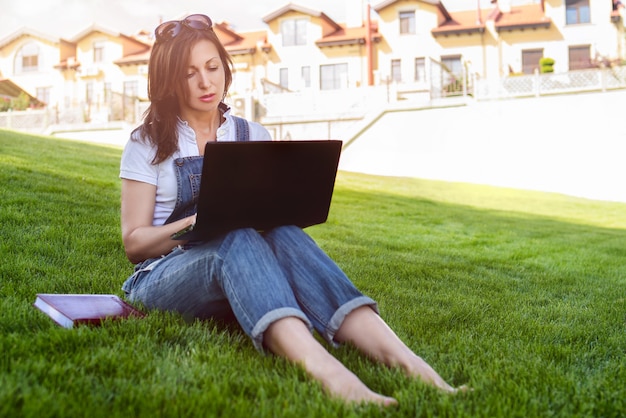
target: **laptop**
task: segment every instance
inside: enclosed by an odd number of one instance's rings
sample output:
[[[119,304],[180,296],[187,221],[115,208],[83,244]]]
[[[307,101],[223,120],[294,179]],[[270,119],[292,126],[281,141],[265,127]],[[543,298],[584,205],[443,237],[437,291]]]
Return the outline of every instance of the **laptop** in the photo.
[[[172,235],[172,239],[193,241],[210,239],[235,229],[252,228],[261,231],[284,225],[296,225],[302,228],[326,222],[330,207],[342,144],[341,140],[299,140],[287,141],[210,142],[206,143],[197,209],[197,216],[195,224]]]

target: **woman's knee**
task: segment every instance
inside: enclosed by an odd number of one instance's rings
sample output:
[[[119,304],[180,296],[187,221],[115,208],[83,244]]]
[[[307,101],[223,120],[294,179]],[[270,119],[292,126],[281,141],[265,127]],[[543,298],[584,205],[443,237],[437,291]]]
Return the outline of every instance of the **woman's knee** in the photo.
[[[241,228],[229,232],[224,239],[224,243],[230,246],[235,245],[255,245],[255,243],[262,241],[262,237],[260,235],[255,229],[251,228]]]
[[[266,241],[267,241],[273,245],[280,244],[285,244],[289,246],[297,244],[301,244],[304,237],[308,237],[302,229],[294,225],[287,225],[274,228],[264,233],[263,235]]]
[[[255,238],[261,235],[255,230],[256,229],[251,228],[241,228],[230,231],[227,235],[227,238],[234,239],[257,239]]]
[[[226,236],[220,249],[220,254],[224,260],[236,254],[237,259],[241,260],[243,258],[258,259],[264,257],[264,254],[271,254],[270,248],[259,232],[251,228],[242,228],[229,232]]]

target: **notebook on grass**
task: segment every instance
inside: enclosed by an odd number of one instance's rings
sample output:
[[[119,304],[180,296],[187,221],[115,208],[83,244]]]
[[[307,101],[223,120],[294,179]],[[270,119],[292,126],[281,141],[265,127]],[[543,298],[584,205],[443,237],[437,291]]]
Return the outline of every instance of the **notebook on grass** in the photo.
[[[296,225],[302,228],[325,222],[328,216],[342,144],[339,140],[303,140],[291,141],[209,142],[205,148],[197,211],[196,223],[191,227],[172,235],[173,239],[188,240],[207,240],[232,230],[247,227],[261,231],[284,225]]]

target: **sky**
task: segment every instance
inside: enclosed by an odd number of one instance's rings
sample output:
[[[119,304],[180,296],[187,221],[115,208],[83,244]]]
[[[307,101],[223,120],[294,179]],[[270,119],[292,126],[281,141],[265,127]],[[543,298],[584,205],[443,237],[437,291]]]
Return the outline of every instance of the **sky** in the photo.
[[[209,15],[216,22],[227,21],[237,30],[243,31],[267,29],[263,18],[291,2],[298,5],[323,12],[339,23],[346,22],[346,0],[152,0],[0,0],[0,40],[24,27],[55,37],[70,39],[95,23],[109,29],[127,35],[132,35],[143,29],[153,31],[160,21],[176,19],[191,13],[203,13]],[[451,11],[476,7],[476,0],[443,0],[444,5]],[[383,0],[373,0],[369,3],[373,5],[379,4]],[[359,4],[359,0],[348,0],[355,3]],[[368,0],[361,0],[366,5]]]

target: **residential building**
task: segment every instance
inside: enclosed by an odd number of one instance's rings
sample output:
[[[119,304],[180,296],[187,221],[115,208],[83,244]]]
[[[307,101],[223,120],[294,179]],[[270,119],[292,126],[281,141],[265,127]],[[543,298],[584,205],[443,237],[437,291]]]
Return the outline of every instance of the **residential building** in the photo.
[[[27,92],[30,96],[39,98],[47,104],[57,100],[56,95],[61,93],[64,83],[63,76],[54,67],[59,58],[59,51],[61,47],[59,39],[28,29],[22,29],[5,38],[0,44],[0,79],[5,84],[10,83]],[[5,96],[10,95],[9,91],[5,91]]]
[[[440,0],[383,0],[371,6],[364,0],[347,0],[347,22],[338,22],[323,12],[289,3],[263,17],[267,31],[236,31],[226,23],[215,23],[214,29],[232,56],[235,70],[230,100],[235,112],[270,125],[307,121],[322,126],[322,119],[359,119],[374,106],[399,100],[426,101],[452,94],[472,94],[473,82],[480,80],[498,84],[511,76],[536,73],[541,57],[554,58],[554,72],[559,73],[623,62],[626,57],[624,11],[621,0],[493,0],[487,8],[477,1],[474,8],[450,12]],[[148,31],[129,36],[95,24],[68,40],[51,37],[25,28],[0,41],[0,79],[9,79],[13,87],[18,86],[56,111],[54,117],[61,121],[102,121],[123,119],[136,123],[147,100],[147,68],[153,39]],[[281,138],[289,135],[277,128],[273,133]]]
[[[433,0],[388,0],[374,7],[380,17],[380,30],[388,47],[379,49],[382,76],[405,83],[415,82],[419,84],[421,74],[427,73],[423,67],[425,59],[431,58],[444,65],[447,70],[458,77],[467,71],[483,79],[499,79],[507,75],[523,73],[530,74],[537,70],[540,58],[547,57],[555,60],[554,71],[559,72],[592,67],[604,60],[624,60],[624,23],[619,11],[613,9],[612,0],[543,0],[512,4],[511,0],[495,0],[492,8],[461,11],[452,13],[447,11],[440,1]]]
[[[146,61],[133,62],[134,66],[129,65],[134,55],[143,54],[147,59],[152,45],[136,37],[131,37],[98,25],[92,25],[69,40],[52,38],[29,29],[22,29],[0,42],[0,69],[4,75],[27,92],[47,104],[49,109],[54,109],[56,117],[68,122],[97,121],[107,121],[114,118],[123,119],[124,115],[114,113],[124,112],[125,102],[122,98],[146,99]],[[128,101],[130,107],[134,106],[132,101]]]

